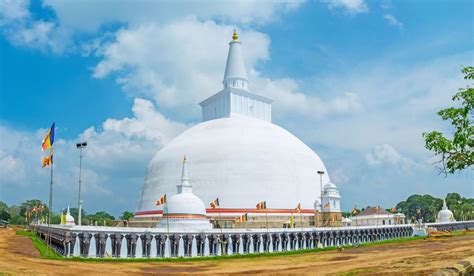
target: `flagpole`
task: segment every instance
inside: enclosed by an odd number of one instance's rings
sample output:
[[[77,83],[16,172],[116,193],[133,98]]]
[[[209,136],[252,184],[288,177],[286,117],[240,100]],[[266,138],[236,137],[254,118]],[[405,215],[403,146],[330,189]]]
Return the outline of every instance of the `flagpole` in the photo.
[[[169,236],[169,217],[168,216],[166,217],[167,221],[167,226],[168,238]],[[168,213],[168,211],[167,202],[166,202],[164,207],[166,208],[166,213]]]
[[[265,211],[266,217],[265,215],[266,219],[266,231],[268,234],[268,212],[266,208]]]
[[[303,227],[302,214],[300,210],[300,216],[301,230],[303,233]]]
[[[47,252],[47,256],[49,256],[49,251],[51,247],[51,224],[52,208],[52,204],[53,184],[53,168],[54,164],[52,160],[51,159],[50,181],[49,200],[49,206],[48,225],[48,233]]]

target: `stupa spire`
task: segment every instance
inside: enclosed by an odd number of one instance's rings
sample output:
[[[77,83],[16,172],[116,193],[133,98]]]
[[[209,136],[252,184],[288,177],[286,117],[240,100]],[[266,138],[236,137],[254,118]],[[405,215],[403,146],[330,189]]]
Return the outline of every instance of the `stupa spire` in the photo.
[[[184,156],[182,166],[182,171],[181,182],[178,186],[177,184],[177,193],[190,192],[192,193],[192,186],[189,182],[186,163],[186,156]]]
[[[443,205],[442,210],[447,210],[447,206],[446,201],[447,200],[443,199]]]
[[[230,87],[239,89],[248,90],[248,79],[242,53],[241,43],[238,39],[238,35],[235,29],[232,36],[232,41],[229,42],[229,50],[226,64],[225,73],[223,81],[224,88]]]
[[[189,180],[187,171],[186,162],[186,156],[185,155],[183,159],[182,172],[181,181],[182,185],[183,183],[188,181]]]

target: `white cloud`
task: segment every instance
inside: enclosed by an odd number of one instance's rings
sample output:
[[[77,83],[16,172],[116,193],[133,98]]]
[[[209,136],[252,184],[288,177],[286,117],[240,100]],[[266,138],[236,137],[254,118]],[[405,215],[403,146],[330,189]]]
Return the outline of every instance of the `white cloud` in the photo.
[[[3,26],[17,20],[22,20],[28,18],[29,16],[28,6],[29,4],[28,0],[0,0],[0,26]]]
[[[290,78],[273,80],[269,79],[261,79],[255,78],[256,84],[262,90],[256,90],[275,100],[274,105],[275,110],[274,114],[278,116],[302,116],[308,119],[321,119],[330,115],[339,114],[356,113],[364,109],[356,93],[350,92],[346,92],[341,95],[331,96],[331,98],[323,99],[314,96],[310,96],[305,93],[299,91],[298,83]]]
[[[385,20],[391,25],[401,29],[403,28],[403,23],[399,21],[396,17],[390,14],[385,14],[384,17]]]
[[[377,145],[373,148],[371,152],[366,155],[366,159],[369,165],[373,166],[378,165],[385,163],[390,163],[388,164],[396,165],[401,162],[402,162],[404,158],[396,151],[394,147],[388,144],[383,144],[381,145]]]
[[[43,20],[34,20],[29,11],[29,1],[22,0],[16,1],[4,0],[0,0],[0,21],[1,31],[3,34],[13,45],[38,49],[45,52],[50,52],[58,54],[64,52],[68,46],[69,40],[69,35],[67,31],[59,27],[59,26],[56,22]]]
[[[101,40],[103,34],[96,34],[102,26],[116,24],[130,28],[139,28],[147,24],[164,25],[183,20],[189,17],[193,17],[200,21],[212,20],[216,22],[222,22],[247,26],[251,24],[265,24],[278,18],[280,14],[295,10],[304,2],[303,0],[268,2],[263,2],[255,0],[241,1],[210,1],[206,3],[201,1],[181,2],[165,1],[144,1],[138,2],[130,0],[117,2],[108,0],[100,1],[81,0],[69,2],[53,0],[46,0],[42,3],[42,7],[54,12],[46,19],[38,19],[29,12],[30,0],[0,0],[0,20],[1,32],[13,45],[27,47],[57,54],[87,49],[96,39]]]
[[[133,28],[152,22],[159,25],[179,21],[189,16],[197,17],[201,21],[211,20],[220,21],[236,24],[248,24],[252,23],[263,24],[278,18],[279,14],[294,10],[300,6],[304,1],[299,0],[281,1],[260,1],[256,0],[236,1],[140,1],[127,0],[123,1],[113,1],[109,0],[99,1],[82,0],[69,2],[58,0],[45,0],[43,5],[53,8],[60,22],[67,27],[75,30],[91,32],[95,31],[104,24],[117,22],[126,23]],[[113,12],[110,11],[111,7],[113,7]]]
[[[123,29],[118,32],[114,41],[100,45],[96,52],[102,59],[94,69],[94,77],[102,78],[113,75],[128,93],[153,99],[162,108],[174,108],[179,107],[196,118],[199,110],[197,103],[223,88],[220,80],[222,80],[230,37],[234,27],[218,25],[212,21],[201,22],[193,18],[165,25],[144,25],[137,28]],[[243,42],[244,58],[250,77],[250,87],[252,91],[266,95],[276,100],[275,105],[280,114],[295,113],[318,119],[333,114],[343,114],[360,111],[362,107],[356,94],[348,90],[325,99],[305,95],[298,87],[297,82],[289,78],[273,80],[263,77],[255,68],[258,63],[269,59],[270,40],[266,35],[252,30],[239,30],[239,36]]]
[[[227,52],[227,45],[234,27],[218,25],[212,21],[201,22],[194,18],[189,18],[185,20],[165,25],[148,24],[135,28],[118,30],[114,41],[102,45],[97,49],[97,53],[102,59],[94,69],[94,77],[102,78],[115,73],[118,81],[128,93],[151,98],[161,107],[191,106],[191,111],[197,113],[198,109],[197,103],[223,88],[220,80],[222,80]],[[245,50],[245,61],[248,68],[253,68],[256,63],[268,59],[269,55],[269,40],[267,36],[261,33],[250,30],[239,30]]]
[[[75,146],[77,141],[87,141],[88,145],[83,152],[83,197],[86,201],[88,210],[103,209],[103,199],[112,196],[109,207],[115,207],[119,210],[127,209],[134,210],[139,189],[144,179],[147,164],[158,150],[171,139],[186,129],[186,125],[168,120],[160,112],[156,111],[152,103],[142,99],[135,99],[133,109],[134,117],[119,120],[115,119],[109,119],[104,122],[99,131],[92,127],[87,129],[76,139],[61,139],[62,127],[57,125],[54,158],[54,206],[65,208],[67,204],[74,205],[76,201],[76,196],[78,176],[78,151]],[[10,127],[0,125],[0,137],[9,143],[0,143],[0,161],[2,165],[0,172],[0,188],[2,199],[12,203],[17,203],[23,200],[38,197],[46,201],[48,197],[49,173],[49,168],[41,168],[41,156],[40,143],[47,130],[41,129],[35,132],[18,131]]]
[[[369,11],[369,10],[368,6],[364,0],[322,0],[322,2],[327,4],[330,10],[331,9],[341,9],[350,14],[354,14],[365,13]]]

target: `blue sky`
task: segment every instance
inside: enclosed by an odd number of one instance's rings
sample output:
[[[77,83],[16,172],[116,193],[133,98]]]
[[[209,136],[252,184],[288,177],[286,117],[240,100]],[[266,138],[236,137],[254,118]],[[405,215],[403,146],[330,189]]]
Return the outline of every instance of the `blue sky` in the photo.
[[[56,206],[75,205],[77,184],[78,154],[74,146],[77,140],[86,139],[90,144],[85,153],[84,194],[88,211],[106,210],[114,214],[135,208],[139,190],[144,178],[147,164],[156,152],[171,139],[200,120],[199,102],[220,89],[228,43],[233,27],[239,31],[249,72],[252,91],[274,98],[274,122],[290,130],[320,155],[328,168],[331,178],[341,188],[343,208],[380,204],[388,207],[415,193],[427,193],[440,196],[452,191],[474,197],[472,171],[468,170],[447,178],[438,175],[432,163],[436,159],[423,148],[421,133],[434,129],[450,133],[449,126],[434,115],[436,111],[451,104],[450,97],[458,88],[468,85],[459,72],[461,65],[473,65],[474,5],[472,1],[382,1],[342,0],[271,2],[246,1],[242,2],[184,1],[179,3],[151,1],[79,1],[69,2],[57,0],[31,1],[0,0],[0,139],[0,157],[4,165],[0,171],[0,199],[10,204],[33,198],[47,199],[48,172],[39,167],[41,154],[39,145],[46,128],[55,120],[57,125]]]

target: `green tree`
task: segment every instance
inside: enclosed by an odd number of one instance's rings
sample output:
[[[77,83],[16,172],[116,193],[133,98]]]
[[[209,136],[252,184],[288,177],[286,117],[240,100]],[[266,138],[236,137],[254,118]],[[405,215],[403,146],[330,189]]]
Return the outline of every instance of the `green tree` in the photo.
[[[103,225],[104,222],[104,220],[107,226],[111,226],[113,221],[115,220],[115,217],[103,211],[99,211],[101,212],[96,212],[95,214],[91,214],[87,215],[87,219],[92,222],[95,223],[96,221],[98,225]]]
[[[440,210],[442,206],[442,199],[435,198],[430,195],[413,195],[408,197],[406,201],[399,202],[396,206],[397,209],[401,210],[401,212],[405,214],[406,218],[414,220],[422,218],[426,222],[433,222],[435,221],[438,210]]]
[[[8,211],[8,209],[9,209],[7,204],[5,203],[6,202],[0,201],[0,210],[4,210]]]
[[[11,218],[10,214],[6,211],[8,210],[0,210],[0,220],[2,220],[9,221]]]
[[[124,211],[120,217],[121,220],[125,220],[127,221],[134,217],[134,213],[133,213],[129,211]]]
[[[422,134],[425,140],[425,147],[436,154],[441,156],[441,160],[436,163],[441,163],[440,171],[446,175],[468,168],[474,164],[474,131],[473,118],[474,96],[474,89],[468,86],[465,88],[460,88],[458,92],[452,97],[452,101],[460,101],[460,107],[452,107],[441,110],[437,113],[442,119],[451,123],[455,130],[452,139],[447,138],[442,132],[435,131]],[[474,67],[465,67],[461,70],[464,75],[464,79],[469,80],[474,79]]]

